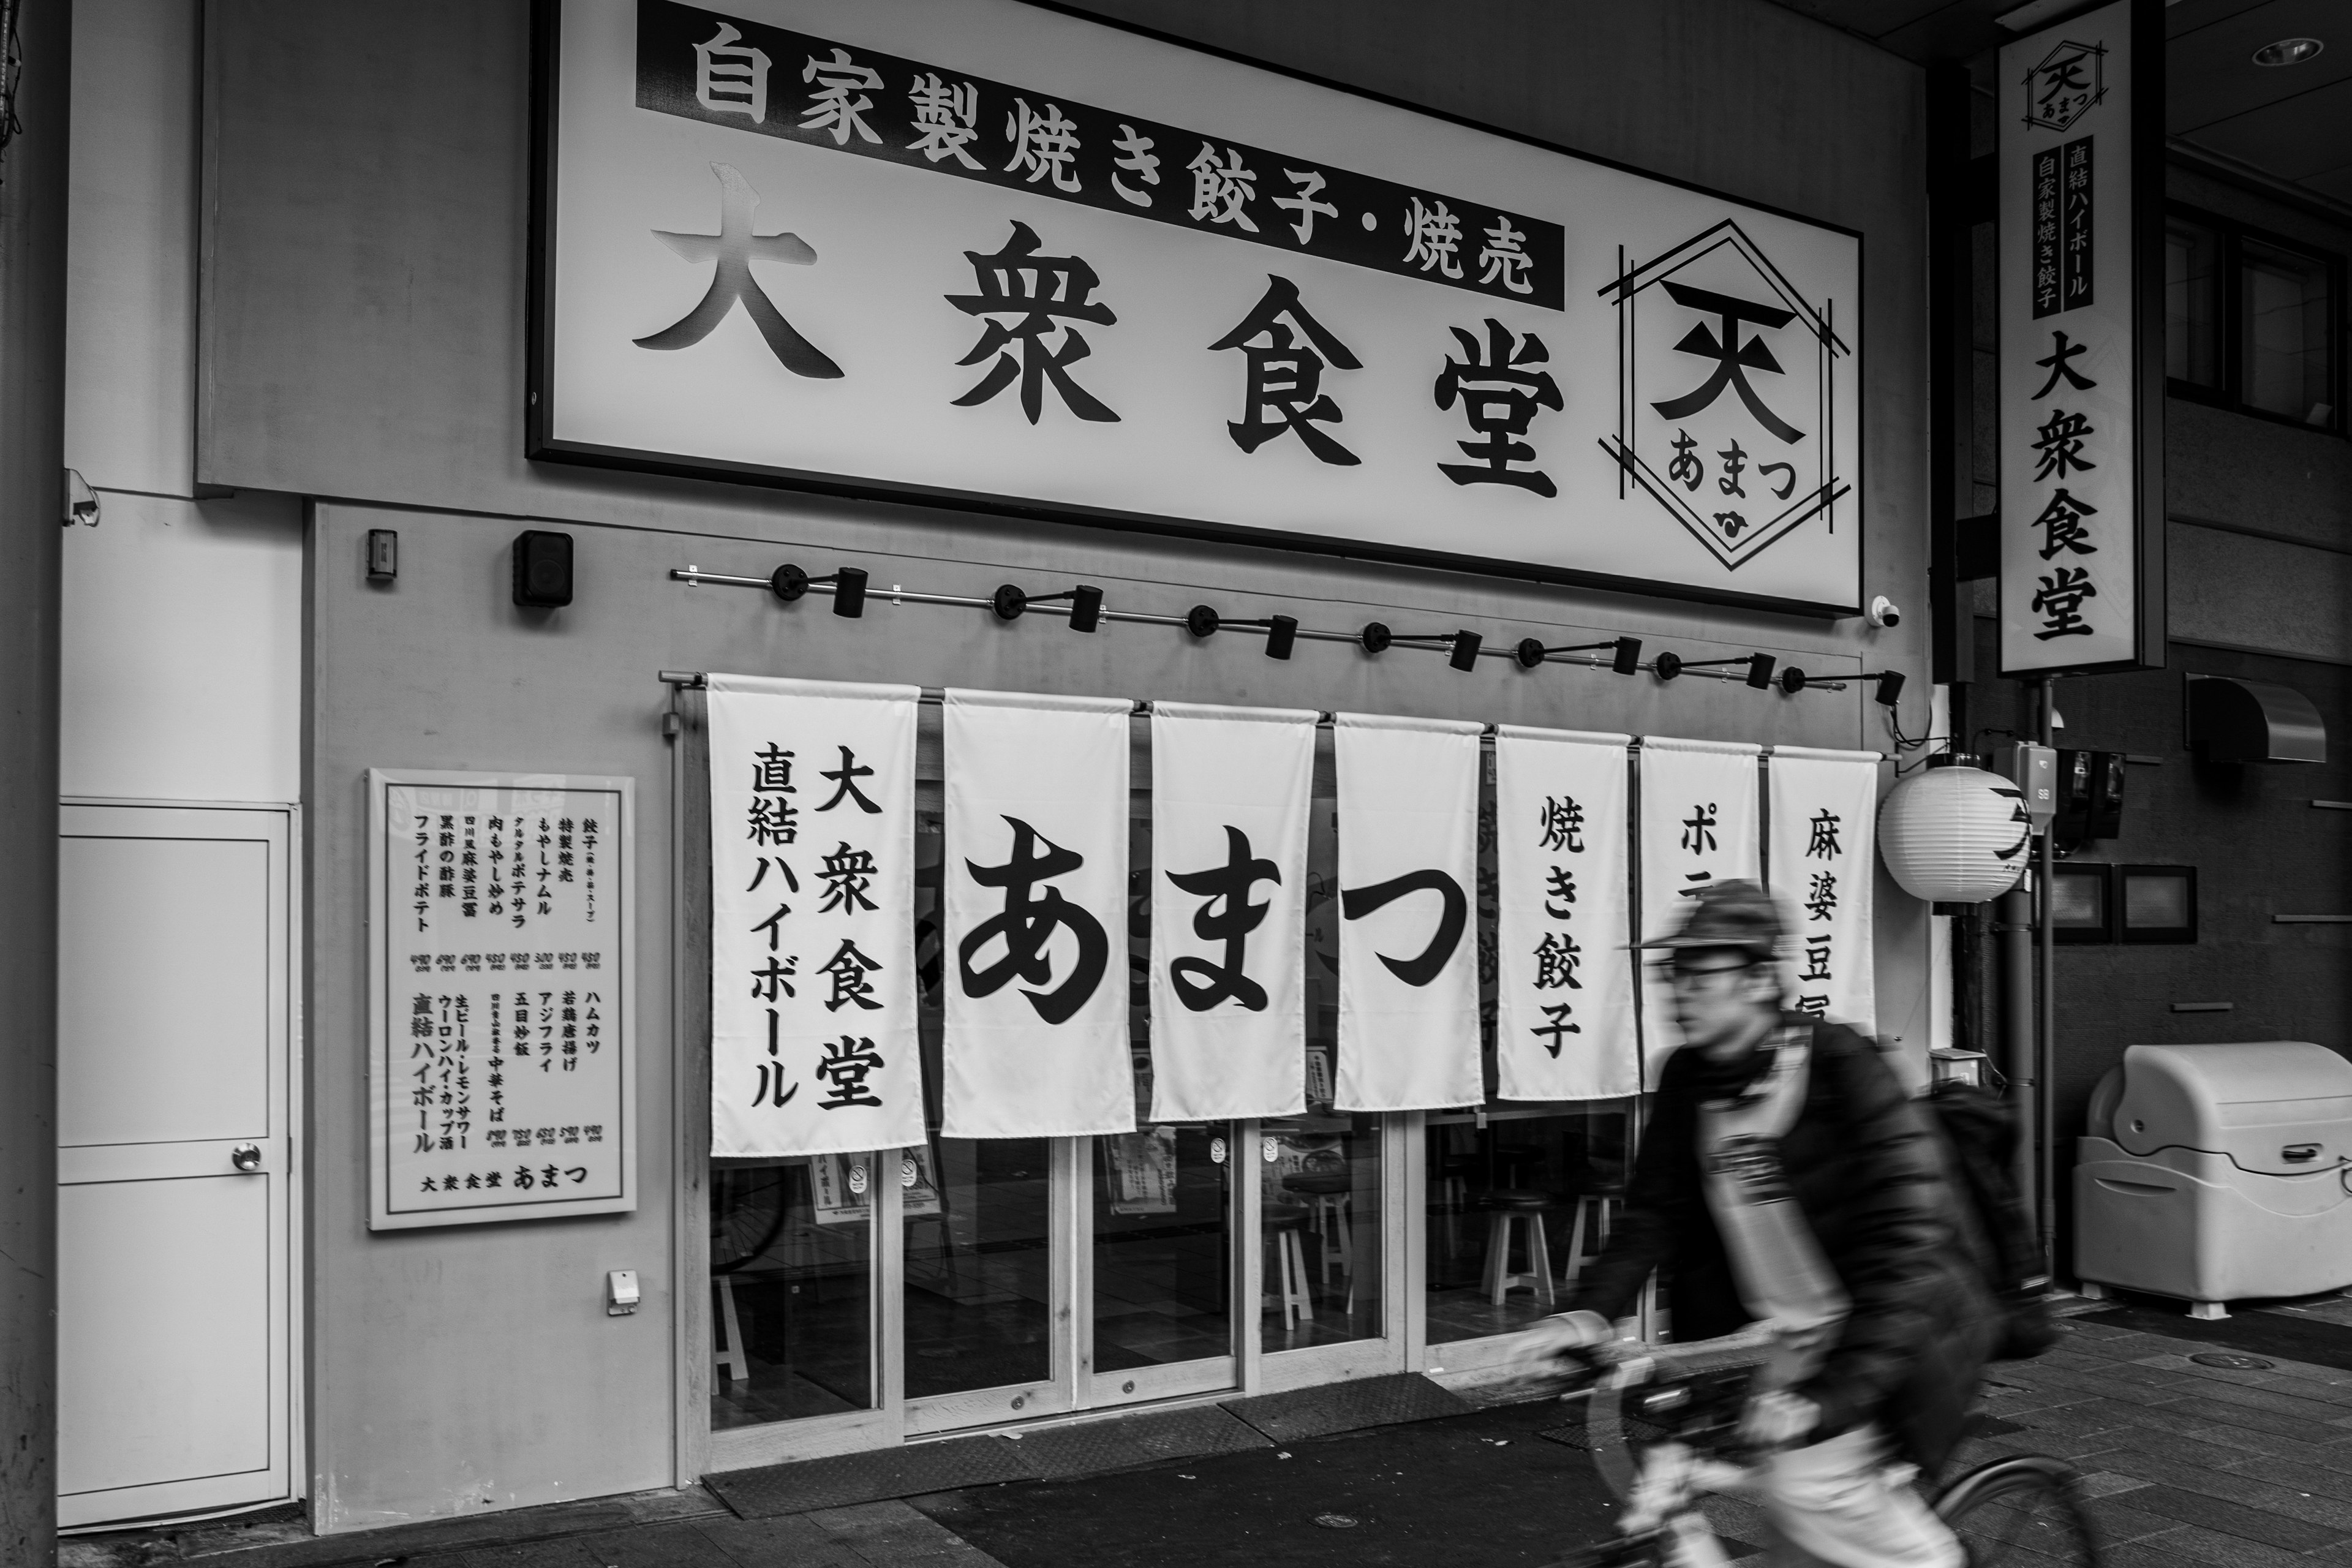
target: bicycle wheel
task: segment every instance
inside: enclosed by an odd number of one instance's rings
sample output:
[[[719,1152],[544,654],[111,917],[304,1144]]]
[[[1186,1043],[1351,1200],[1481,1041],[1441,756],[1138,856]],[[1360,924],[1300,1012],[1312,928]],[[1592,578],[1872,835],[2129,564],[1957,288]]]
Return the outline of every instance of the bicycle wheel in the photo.
[[[2048,1456],[2028,1455],[1992,1461],[1956,1479],[1937,1497],[1934,1511],[1959,1536],[1971,1568],[2045,1568],[2053,1563],[2095,1568],[2100,1560],[2096,1542],[2076,1487],[2077,1472],[2063,1461]]]
[[[720,1274],[737,1271],[762,1256],[782,1233],[789,1215],[787,1167],[750,1167],[715,1171],[710,1190],[710,1273]]]

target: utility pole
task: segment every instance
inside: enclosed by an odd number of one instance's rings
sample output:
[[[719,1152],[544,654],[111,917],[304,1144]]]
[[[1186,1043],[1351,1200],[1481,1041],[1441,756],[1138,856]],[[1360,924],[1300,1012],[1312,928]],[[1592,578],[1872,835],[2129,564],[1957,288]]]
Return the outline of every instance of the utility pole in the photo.
[[[71,26],[70,0],[0,1],[0,1563],[50,1565],[56,1561],[56,1119],[59,649],[68,122]]]

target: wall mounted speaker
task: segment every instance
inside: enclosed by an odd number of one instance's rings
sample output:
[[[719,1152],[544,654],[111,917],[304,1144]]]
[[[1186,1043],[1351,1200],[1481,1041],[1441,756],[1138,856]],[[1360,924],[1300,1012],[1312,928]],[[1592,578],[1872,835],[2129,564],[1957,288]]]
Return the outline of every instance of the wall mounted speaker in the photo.
[[[545,531],[526,531],[517,535],[512,545],[512,599],[517,606],[550,608],[569,605],[573,599],[573,539],[567,533]]]

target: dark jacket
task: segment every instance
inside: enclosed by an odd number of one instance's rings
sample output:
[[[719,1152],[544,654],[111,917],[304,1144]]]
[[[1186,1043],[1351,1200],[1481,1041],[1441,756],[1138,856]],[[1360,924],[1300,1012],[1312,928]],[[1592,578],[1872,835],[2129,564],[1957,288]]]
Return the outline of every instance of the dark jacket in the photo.
[[[1851,1300],[1850,1316],[1818,1374],[1797,1390],[1821,1405],[1823,1437],[1879,1418],[1906,1457],[1932,1475],[1957,1442],[1994,1335],[1994,1308],[1963,1245],[1958,1194],[1938,1135],[1867,1039],[1842,1025],[1815,1026],[1806,1100],[1781,1146],[1781,1163],[1797,1202]],[[1628,1187],[1625,1210],[1603,1255],[1584,1272],[1571,1305],[1615,1320],[1630,1311],[1645,1279],[1659,1269],[1669,1290],[1674,1337],[1685,1342],[1730,1333],[1751,1320],[1738,1296],[1724,1247],[1705,1198],[1696,1152],[1698,1057],[1687,1047],[1668,1058]]]

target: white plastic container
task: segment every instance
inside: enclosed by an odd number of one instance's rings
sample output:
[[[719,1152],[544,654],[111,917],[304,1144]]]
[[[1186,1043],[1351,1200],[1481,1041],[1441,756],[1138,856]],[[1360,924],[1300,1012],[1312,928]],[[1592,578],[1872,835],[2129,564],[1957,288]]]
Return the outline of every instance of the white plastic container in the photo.
[[[2225,1045],[2132,1046],[2095,1090],[2074,1173],[2076,1272],[2095,1296],[2105,1284],[2182,1299],[2196,1318],[2222,1318],[2227,1300],[2314,1294],[2352,1286],[2352,1063],[2316,1043],[2277,1041]]]

